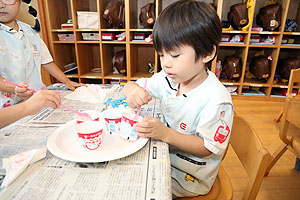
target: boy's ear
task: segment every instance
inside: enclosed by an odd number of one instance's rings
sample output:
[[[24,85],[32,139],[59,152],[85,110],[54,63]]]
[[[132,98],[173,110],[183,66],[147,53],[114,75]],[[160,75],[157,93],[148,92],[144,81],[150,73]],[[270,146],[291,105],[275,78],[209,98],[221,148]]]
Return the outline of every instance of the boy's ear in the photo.
[[[213,49],[214,50],[210,53],[209,53],[202,57],[202,61],[205,63],[207,63],[211,61],[215,56],[216,52],[216,47],[214,44]]]

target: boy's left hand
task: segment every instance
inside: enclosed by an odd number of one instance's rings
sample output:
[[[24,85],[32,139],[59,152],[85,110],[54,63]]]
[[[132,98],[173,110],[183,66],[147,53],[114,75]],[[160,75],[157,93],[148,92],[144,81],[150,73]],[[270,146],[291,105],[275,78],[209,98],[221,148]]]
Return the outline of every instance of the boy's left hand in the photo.
[[[77,87],[83,86],[87,86],[85,84],[79,83],[73,81],[69,81],[66,83],[65,84],[69,89],[74,91]]]
[[[159,119],[154,117],[146,116],[145,118],[144,116],[142,122],[138,122],[135,129],[140,137],[147,137],[152,138],[158,140],[165,141],[165,138],[167,134],[169,128],[162,123]]]

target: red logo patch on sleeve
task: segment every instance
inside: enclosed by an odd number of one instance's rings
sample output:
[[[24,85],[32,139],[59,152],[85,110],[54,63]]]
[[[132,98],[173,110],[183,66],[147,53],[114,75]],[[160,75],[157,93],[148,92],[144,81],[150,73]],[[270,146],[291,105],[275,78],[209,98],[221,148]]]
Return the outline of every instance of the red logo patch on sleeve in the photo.
[[[219,126],[214,136],[214,138],[215,142],[219,142],[221,144],[226,140],[230,132],[230,130],[228,126],[226,126],[226,128],[223,126]]]

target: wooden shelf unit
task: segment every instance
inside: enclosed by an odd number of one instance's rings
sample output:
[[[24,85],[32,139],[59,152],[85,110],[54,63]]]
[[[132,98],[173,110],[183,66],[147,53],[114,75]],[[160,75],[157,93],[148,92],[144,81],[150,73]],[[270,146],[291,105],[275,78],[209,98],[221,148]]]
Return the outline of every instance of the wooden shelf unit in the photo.
[[[51,0],[39,1],[39,5],[42,6],[43,13],[42,24],[46,32],[48,46],[56,64],[63,70],[63,66],[76,61],[78,68],[78,73],[68,74],[67,76],[77,81],[84,83],[110,83],[110,80],[118,80],[127,81],[136,80],[142,77],[150,77],[152,74],[147,71],[147,64],[150,62],[155,64],[155,74],[161,70],[158,54],[154,51],[153,42],[132,41],[132,36],[134,32],[143,32],[150,34],[153,30],[143,28],[139,23],[139,18],[140,8],[154,0],[125,0],[125,29],[112,29],[108,27],[108,23],[103,17],[103,12],[109,0],[60,0],[59,2]],[[287,87],[287,83],[279,82],[274,82],[275,74],[278,60],[291,56],[295,56],[300,54],[300,32],[284,32],[285,20],[291,18],[295,19],[300,26],[300,2],[297,0],[281,0],[282,12],[281,26],[278,31],[271,32],[267,31],[251,31],[252,25],[250,26],[249,31],[223,31],[223,34],[235,35],[238,34],[243,35],[244,39],[243,44],[237,44],[221,43],[219,49],[219,53],[211,65],[211,71],[215,73],[217,60],[224,61],[225,56],[233,54],[237,49],[241,50],[241,55],[243,63],[241,79],[236,82],[226,79],[220,79],[225,86],[237,86],[237,97],[267,99],[276,99],[281,100],[285,98],[276,98],[271,95],[272,90]],[[245,75],[246,66],[251,60],[256,52],[264,49],[271,52],[272,59],[271,66],[271,73],[269,79],[265,82],[261,82],[254,79],[247,79]],[[87,11],[98,12],[99,24],[99,29],[78,29],[77,11]],[[112,59],[116,51],[126,49],[127,63],[127,75],[114,74],[112,67]],[[231,5],[241,3],[241,0],[215,0],[217,7],[217,12],[221,20],[227,20],[227,15]],[[260,36],[274,35],[276,41],[274,45],[262,45],[250,44],[250,39],[251,35],[262,35]],[[119,33],[126,32],[126,41],[101,41],[101,34],[105,32],[112,32]],[[267,96],[245,96],[242,94],[244,86],[259,87]],[[156,4],[156,17],[167,6],[174,0],[155,0]],[[99,41],[88,41],[83,39],[81,34],[86,32],[99,34]],[[57,34],[62,33],[74,34],[74,41],[59,41]],[[255,6],[254,19],[267,0],[254,0]],[[69,17],[73,19],[74,29],[61,29],[61,24],[65,23]],[[289,45],[281,44],[283,36],[292,37],[298,45]],[[101,67],[101,73],[95,73],[90,70],[95,67]],[[210,4],[214,0],[205,0]],[[294,87],[298,89],[299,85]]]

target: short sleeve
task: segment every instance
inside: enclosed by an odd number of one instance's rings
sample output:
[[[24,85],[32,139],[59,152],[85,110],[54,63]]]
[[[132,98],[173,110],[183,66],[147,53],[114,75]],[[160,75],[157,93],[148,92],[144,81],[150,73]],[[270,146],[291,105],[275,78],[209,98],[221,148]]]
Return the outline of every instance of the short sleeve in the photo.
[[[42,55],[41,53],[42,57],[42,64],[47,64],[54,61],[53,60],[53,59],[46,45],[42,39],[40,39],[41,47]]]
[[[222,155],[225,151],[228,145],[230,137],[233,120],[233,105],[230,103],[222,103],[209,108],[208,106],[204,112],[199,121],[197,128],[197,134],[204,139],[204,145],[207,149],[215,154]]]

